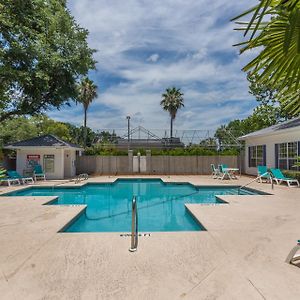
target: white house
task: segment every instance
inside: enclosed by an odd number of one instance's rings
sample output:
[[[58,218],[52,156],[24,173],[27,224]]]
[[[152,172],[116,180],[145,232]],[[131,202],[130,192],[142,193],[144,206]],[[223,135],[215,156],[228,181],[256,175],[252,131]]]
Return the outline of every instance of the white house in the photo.
[[[75,161],[77,152],[83,150],[80,146],[64,141],[52,135],[49,134],[17,142],[5,146],[6,149],[12,149],[16,151],[17,156],[16,167],[17,172],[22,175],[28,175],[32,174],[33,166],[37,164],[41,165],[46,175],[46,179],[59,179],[70,178],[76,175],[76,168]]]
[[[294,166],[297,156],[300,156],[300,117],[298,117],[270,127],[248,134],[239,138],[239,140],[245,141],[245,170],[246,174],[257,175],[257,165],[265,165],[270,168],[271,167],[279,168],[285,170],[296,170]]]

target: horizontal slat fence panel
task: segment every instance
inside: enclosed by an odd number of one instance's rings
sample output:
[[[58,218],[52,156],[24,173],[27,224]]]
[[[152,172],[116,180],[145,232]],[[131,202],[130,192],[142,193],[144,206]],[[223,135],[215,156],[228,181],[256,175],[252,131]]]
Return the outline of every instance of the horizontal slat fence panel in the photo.
[[[240,160],[238,156],[147,156],[146,163],[146,172],[142,172],[145,174],[157,175],[195,175],[197,174],[202,175],[211,174],[211,164],[215,164],[216,168],[218,164],[226,164],[230,167],[235,168],[240,168]],[[81,156],[76,159],[77,174],[84,173],[106,175],[116,175],[137,174],[132,172],[132,157],[126,156]]]

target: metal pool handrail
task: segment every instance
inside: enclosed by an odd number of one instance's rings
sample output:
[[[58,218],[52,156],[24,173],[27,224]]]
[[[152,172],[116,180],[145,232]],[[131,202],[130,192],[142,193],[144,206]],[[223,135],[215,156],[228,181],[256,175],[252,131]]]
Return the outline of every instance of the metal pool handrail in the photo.
[[[132,201],[132,221],[131,240],[131,246],[129,250],[130,252],[134,252],[137,251],[138,241],[138,220],[137,203],[136,196],[133,196]]]
[[[88,174],[87,173],[83,173],[81,174],[80,174],[76,177],[75,182],[75,184],[77,184],[82,180],[87,180],[88,178]]]
[[[272,190],[274,189],[274,185],[273,181],[272,176],[269,172],[266,172],[258,176],[257,177],[246,184],[242,186],[241,185],[238,189],[238,195],[240,192],[240,190],[246,187],[257,180],[258,179],[266,175],[270,175],[271,177]]]

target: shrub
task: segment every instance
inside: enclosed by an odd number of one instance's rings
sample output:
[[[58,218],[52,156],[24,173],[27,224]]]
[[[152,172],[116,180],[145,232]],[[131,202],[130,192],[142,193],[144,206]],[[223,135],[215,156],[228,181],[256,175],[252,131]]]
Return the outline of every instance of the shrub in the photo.
[[[197,147],[192,147],[183,148],[167,149],[151,149],[151,156],[219,156],[217,155],[224,156],[234,156],[239,154],[239,151],[236,149],[227,149],[220,151],[213,149],[206,148],[202,147]],[[113,147],[107,147],[103,146],[95,146],[85,149],[85,155],[92,155],[113,156],[124,156],[128,155],[128,150],[119,150]],[[132,152],[135,156],[138,152],[142,155],[146,155],[146,149],[137,149]]]
[[[300,181],[300,171],[293,171],[289,170],[286,170],[282,171],[286,177],[288,177],[298,179],[299,183]]]
[[[185,148],[179,148],[164,150],[159,150],[155,149],[151,150],[151,154],[154,156],[160,155],[181,156],[212,156],[219,155],[223,156],[227,155],[229,156],[233,155],[237,155],[239,154],[238,150],[234,149],[227,149],[222,151],[218,151],[214,149],[210,149],[202,147],[189,147]]]
[[[128,154],[128,152],[126,151],[120,150],[113,148],[106,148],[94,146],[95,147],[90,147],[85,150],[85,155],[93,155],[110,156],[127,156]]]

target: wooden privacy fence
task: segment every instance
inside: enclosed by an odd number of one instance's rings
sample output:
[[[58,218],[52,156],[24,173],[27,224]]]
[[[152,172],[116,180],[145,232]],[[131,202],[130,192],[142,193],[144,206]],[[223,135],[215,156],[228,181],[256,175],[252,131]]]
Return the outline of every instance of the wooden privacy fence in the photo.
[[[76,163],[77,174],[84,173],[92,174],[115,175],[117,174],[122,175],[131,174],[170,175],[193,174],[205,175],[206,174],[211,174],[211,164],[226,164],[230,167],[237,168],[241,168],[240,157],[238,156],[154,156],[148,155],[142,158],[146,160],[145,167],[136,170],[133,166],[133,161],[136,157],[130,155],[126,156],[81,156],[77,158]]]

